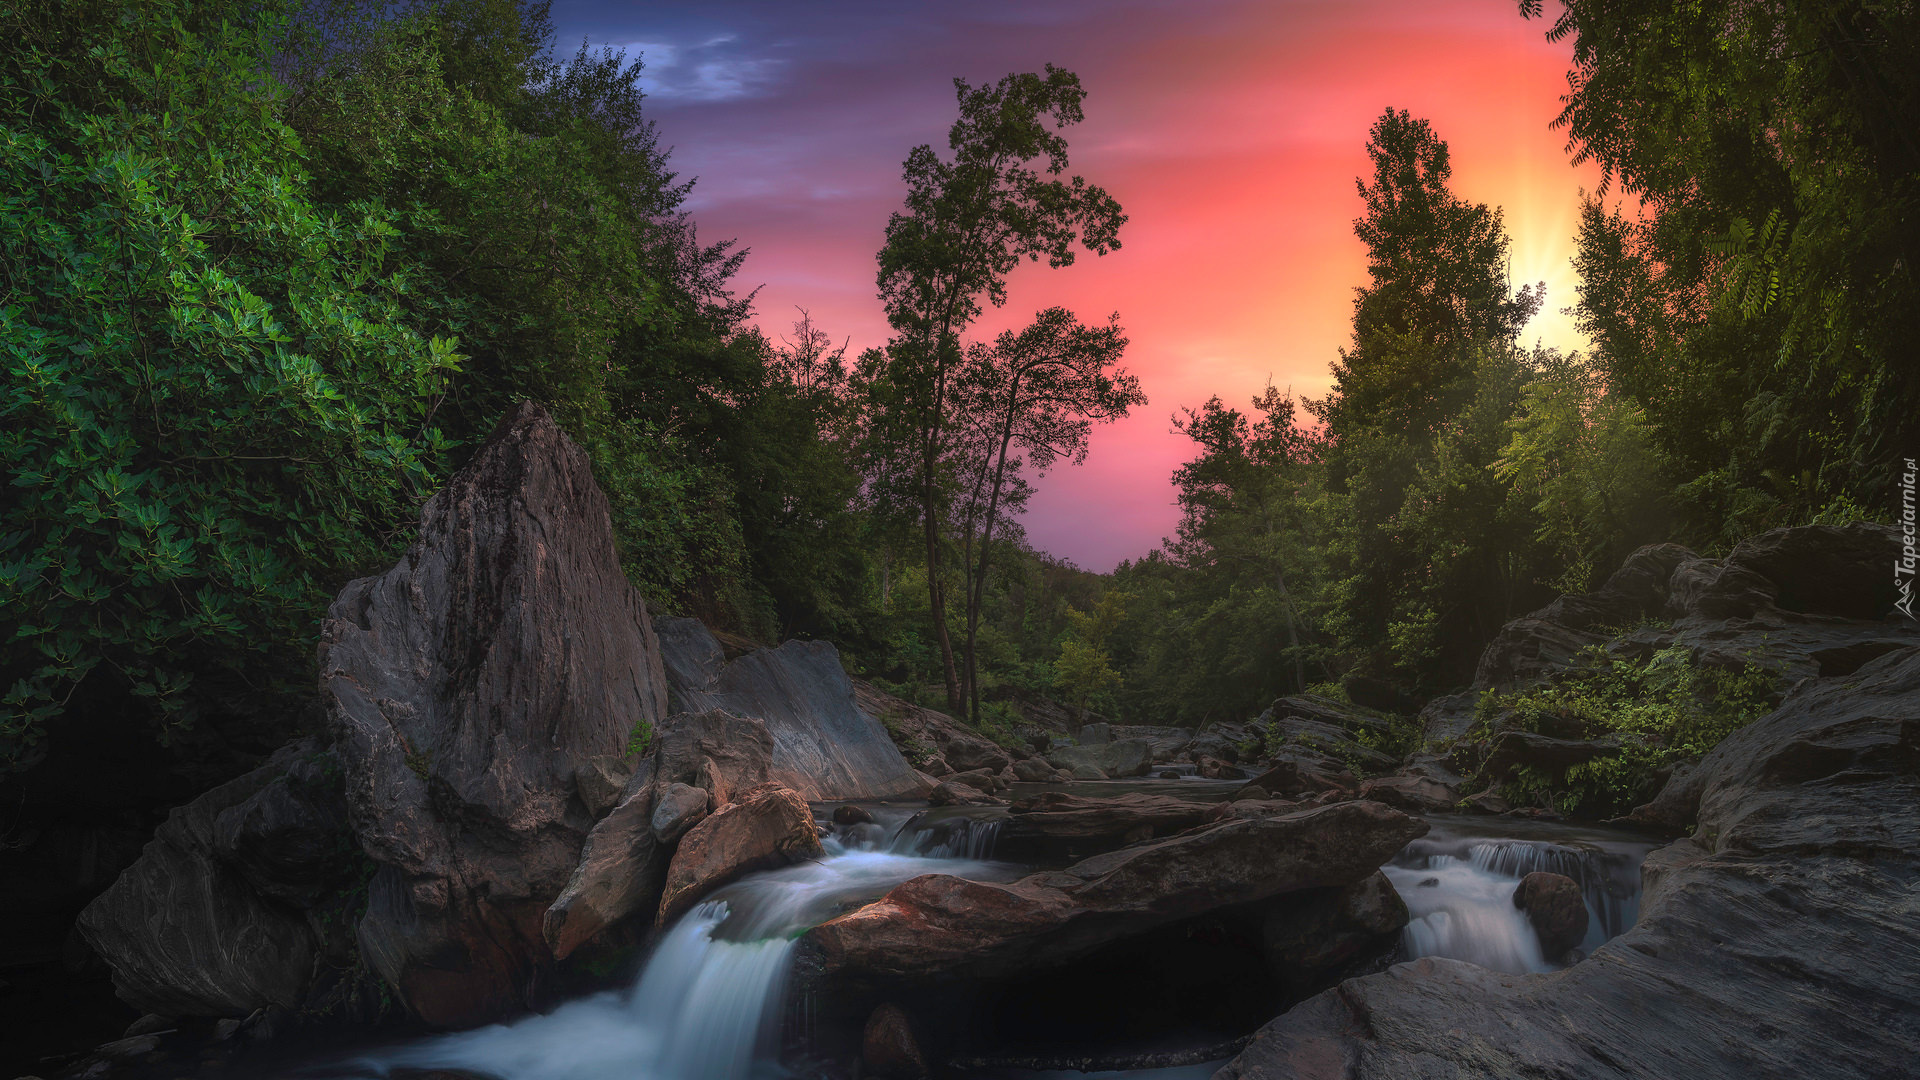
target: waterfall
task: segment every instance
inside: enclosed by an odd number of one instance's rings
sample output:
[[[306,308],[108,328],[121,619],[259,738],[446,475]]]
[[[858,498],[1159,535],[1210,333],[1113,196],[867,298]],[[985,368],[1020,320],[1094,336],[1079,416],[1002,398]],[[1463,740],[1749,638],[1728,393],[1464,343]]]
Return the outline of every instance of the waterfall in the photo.
[[[1544,957],[1526,913],[1513,906],[1512,895],[1521,878],[1535,870],[1561,874],[1579,883],[1589,915],[1588,931],[1579,949],[1588,952],[1633,926],[1639,914],[1640,864],[1652,843],[1588,833],[1554,840],[1458,836],[1437,828],[1433,835],[1410,846],[1383,870],[1409,908],[1410,920],[1402,935],[1407,957],[1439,956],[1471,962],[1494,970],[1516,973],[1552,971],[1559,967]]]
[[[429,1039],[358,1058],[347,1075],[384,1077],[396,1069],[459,1069],[505,1080],[747,1080],[776,1075],[786,984],[793,954],[802,933],[850,905],[867,902],[907,879],[929,873],[952,873],[986,881],[1010,877],[1012,868],[965,856],[990,851],[998,823],[978,822],[943,830],[931,841],[908,820],[893,826],[858,825],[824,841],[828,857],[750,876],[717,891],[665,932],[633,987],[567,1002],[550,1013]],[[913,838],[903,853],[901,836]]]

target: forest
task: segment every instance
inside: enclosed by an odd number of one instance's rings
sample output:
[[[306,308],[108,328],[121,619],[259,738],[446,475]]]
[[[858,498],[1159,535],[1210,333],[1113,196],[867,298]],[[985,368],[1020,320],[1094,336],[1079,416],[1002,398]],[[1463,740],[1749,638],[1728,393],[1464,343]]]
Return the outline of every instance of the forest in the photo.
[[[1048,1069],[1200,1069],[1223,1078],[1441,1076],[1647,1077],[1686,1059],[1704,1076],[1875,1075],[1911,1052],[1920,655],[1911,609],[1920,418],[1920,12],[1900,2],[1521,0],[1504,14],[1572,55],[1555,125],[1572,163],[1598,171],[1574,222],[1572,296],[1516,279],[1508,215],[1462,193],[1444,125],[1395,105],[1349,136],[1365,153],[1350,230],[1366,256],[1325,393],[1222,384],[1197,401],[1148,400],[1125,310],[1037,308],[1022,286],[1118,252],[1138,227],[1078,142],[1103,101],[1064,66],[952,81],[950,126],[898,147],[897,205],[870,229],[879,341],[813,318],[771,319],[746,281],[754,236],[713,236],[658,124],[640,56],[561,40],[548,0],[66,0],[0,7],[0,857],[0,1059],[63,1077],[178,1080],[279,1051],[296,1070],[369,1035],[419,1037],[351,1075],[543,1078],[627,1075],[640,1056],[661,1080],[1064,1075]],[[1118,420],[1165,415],[1186,459],[1165,477],[1179,519],[1161,543],[1098,573],[1031,542],[1024,515]],[[1529,326],[1564,305],[1588,348],[1545,348]]]
[[[1120,246],[1127,214],[1098,184],[1071,173],[1068,141],[1086,95],[1072,72],[1054,69],[958,89],[947,145],[903,148],[906,198],[881,237],[875,279],[894,336],[855,349],[807,319],[769,339],[733,281],[745,248],[701,236],[644,106],[637,65],[615,50],[559,52],[544,5],[493,0],[285,5],[267,18],[217,0],[19,7],[5,15],[5,381],[0,442],[9,480],[0,533],[1,759],[18,771],[76,711],[133,712],[168,746],[298,712],[319,616],[337,587],[398,554],[419,504],[519,399],[542,401],[591,453],[629,574],[653,605],[758,639],[828,638],[860,674],[994,730],[1012,726],[1023,694],[1124,721],[1191,725],[1251,715],[1276,696],[1313,688],[1391,711],[1468,682],[1479,649],[1502,623],[1560,593],[1590,589],[1639,544],[1670,539],[1710,552],[1782,524],[1893,519],[1900,457],[1916,444],[1916,145],[1911,14],[1841,3],[1767,14],[1724,4],[1725,34],[1655,4],[1570,3],[1548,27],[1575,52],[1559,124],[1571,154],[1605,169],[1578,222],[1575,315],[1594,347],[1572,356],[1523,344],[1541,293],[1510,280],[1503,213],[1454,193],[1448,142],[1425,119],[1388,108],[1363,138],[1373,171],[1357,178],[1368,273],[1324,398],[1229,386],[1198,407],[1171,403],[1193,455],[1172,477],[1182,515],[1175,536],[1100,576],[1027,546],[1019,522],[1037,474],[1085,456],[1093,426],[1148,405],[1125,365],[1124,313],[1090,324],[1059,308],[989,340],[968,331],[1022,261],[1062,267]]]

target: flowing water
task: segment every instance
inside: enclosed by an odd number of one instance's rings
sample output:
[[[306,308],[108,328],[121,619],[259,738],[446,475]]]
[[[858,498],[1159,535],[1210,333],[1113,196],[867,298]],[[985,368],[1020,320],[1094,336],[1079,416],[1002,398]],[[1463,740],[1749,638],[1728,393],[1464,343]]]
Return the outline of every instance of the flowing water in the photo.
[[[1409,845],[1384,871],[1408,906],[1411,919],[1402,936],[1407,959],[1438,955],[1509,973],[1546,972],[1560,967],[1545,958],[1525,912],[1515,907],[1511,898],[1521,878],[1533,871],[1563,874],[1580,884],[1589,914],[1588,932],[1579,949],[1583,954],[1630,928],[1637,919],[1641,889],[1640,864],[1654,843],[1624,833],[1567,826],[1501,822],[1508,834],[1490,836],[1488,818],[1456,819],[1435,815],[1430,835]]]
[[[945,872],[982,880],[1007,880],[1017,868],[987,861],[998,823],[957,820],[927,824],[918,817],[853,827],[825,840],[827,858],[751,876],[717,891],[666,931],[634,986],[569,1002],[546,1014],[426,1040],[364,1056],[348,1064],[348,1076],[383,1077],[397,1070],[458,1069],[506,1080],[746,1080],[784,1075],[777,1062],[787,976],[798,939],[807,929],[914,876]]]

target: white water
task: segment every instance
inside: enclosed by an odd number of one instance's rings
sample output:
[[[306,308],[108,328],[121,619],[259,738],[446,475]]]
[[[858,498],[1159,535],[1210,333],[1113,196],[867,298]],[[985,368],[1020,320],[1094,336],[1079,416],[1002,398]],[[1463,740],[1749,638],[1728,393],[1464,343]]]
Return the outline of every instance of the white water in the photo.
[[[567,1002],[550,1013],[421,1041],[352,1061],[353,1076],[385,1076],[395,1069],[459,1069],[505,1080],[754,1080],[784,1075],[777,1063],[786,980],[797,939],[809,928],[908,879],[927,873],[951,873],[988,881],[1009,876],[1005,864],[875,848],[987,852],[991,831],[961,825],[935,836],[912,829],[864,826],[825,841],[828,858],[751,876],[722,889],[688,913],[665,934],[633,987]]]
[[[1513,905],[1512,896],[1521,878],[1533,871],[1557,872],[1579,882],[1589,914],[1588,930],[1580,951],[1588,952],[1632,926],[1637,919],[1640,889],[1639,864],[1651,844],[1611,839],[1556,842],[1509,838],[1463,838],[1437,827],[1433,836],[1412,846],[1383,870],[1409,908],[1410,920],[1401,938],[1408,958],[1447,957],[1510,973],[1547,972],[1560,967],[1543,957],[1538,938],[1524,912]]]

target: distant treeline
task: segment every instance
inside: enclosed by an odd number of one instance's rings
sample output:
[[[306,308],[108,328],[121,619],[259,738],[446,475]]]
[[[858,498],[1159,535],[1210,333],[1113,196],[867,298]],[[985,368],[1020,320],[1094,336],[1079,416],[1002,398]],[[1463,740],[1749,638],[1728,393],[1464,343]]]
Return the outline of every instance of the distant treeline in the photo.
[[[1712,550],[1768,525],[1886,515],[1898,455],[1912,450],[1920,381],[1910,376],[1920,319],[1914,280],[1920,60],[1912,5],[1823,4],[1776,10],[1573,3],[1553,27],[1577,58],[1561,122],[1573,153],[1607,171],[1579,226],[1575,315],[1596,346],[1583,357],[1525,348],[1525,325],[1544,297],[1508,281],[1501,214],[1451,193],[1447,148],[1426,122],[1390,109],[1371,130],[1359,233],[1371,261],[1328,397],[1300,403],[1267,387],[1245,412],[1215,400],[1181,415],[1197,456],[1174,475],[1184,519],[1166,546],[1101,577],[1027,548],[1018,525],[1032,472],[1084,456],[1091,427],[1144,404],[1118,316],[1087,324],[1056,308],[991,341],[967,333],[1018,262],[1116,249],[1126,217],[1108,193],[1069,173],[1065,130],[1082,118],[1079,80],[1058,68],[955,89],[959,113],[944,152],[922,145],[905,158],[908,197],[880,239],[875,281],[894,335],[854,355],[801,313],[792,334],[769,341],[730,282],[744,251],[699,237],[641,98],[638,65],[615,51],[557,53],[543,2],[295,0],[267,10],[232,0],[135,0],[12,6],[0,14],[0,335],[7,375],[0,391],[0,690],[0,765],[29,765],[68,710],[138,708],[174,738],[212,716],[276,725],[306,693],[318,617],[338,586],[395,558],[423,501],[519,398],[543,401],[593,457],[628,572],[656,606],[764,638],[803,634],[835,640],[856,669],[908,694],[1004,726],[1018,692],[1039,692],[1136,721],[1243,718],[1274,695],[1313,685],[1398,702],[1459,683],[1499,622],[1562,590],[1589,587],[1635,544],[1670,537]]]

